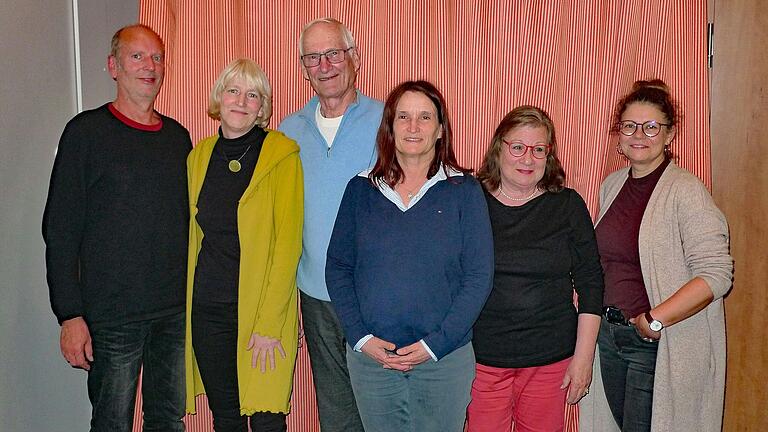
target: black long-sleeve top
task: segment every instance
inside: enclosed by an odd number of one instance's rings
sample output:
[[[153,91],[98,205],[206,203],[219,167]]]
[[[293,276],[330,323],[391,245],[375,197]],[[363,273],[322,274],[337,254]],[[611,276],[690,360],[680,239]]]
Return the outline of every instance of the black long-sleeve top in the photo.
[[[475,325],[473,343],[478,363],[494,367],[515,368],[547,365],[571,357],[575,348],[578,313],[600,314],[602,305],[603,275],[590,216],[583,200],[576,191],[566,188],[558,193],[548,192],[518,207],[506,206],[486,192],[494,240],[495,268],[493,289]],[[573,302],[573,289],[578,293],[578,312]]]
[[[197,203],[198,212],[195,217],[204,234],[199,252],[195,274],[193,298],[197,301],[223,303],[237,303],[240,268],[240,243],[238,225],[238,213],[239,201],[251,181],[267,131],[255,125],[247,134],[234,139],[224,138],[220,132],[211,157]],[[239,159],[241,170],[233,173],[228,167],[229,161]]]
[[[47,276],[52,308],[59,322],[82,315],[90,325],[105,323],[116,324],[162,316],[184,311],[189,212],[186,179],[186,157],[192,147],[189,132],[173,119],[163,116],[159,127],[143,126],[126,118],[108,104],[79,114],[68,123],[61,137],[53,169],[43,223],[43,235],[46,245]]]

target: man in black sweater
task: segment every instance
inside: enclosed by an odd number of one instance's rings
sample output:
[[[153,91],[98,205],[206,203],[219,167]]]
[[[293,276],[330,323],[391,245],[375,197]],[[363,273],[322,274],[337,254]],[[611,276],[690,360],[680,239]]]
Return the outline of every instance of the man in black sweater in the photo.
[[[53,169],[43,223],[48,283],[52,308],[61,326],[61,352],[70,366],[88,371],[88,392],[92,407],[91,431],[131,431],[138,375],[143,365],[144,430],[184,431],[184,314],[188,221],[188,203],[186,183],[186,157],[191,148],[189,133],[179,123],[154,111],[154,103],[164,78],[164,44],[150,27],[133,25],[118,30],[113,37],[107,68],[117,85],[117,99],[96,109],[80,113],[68,123],[61,137]]]

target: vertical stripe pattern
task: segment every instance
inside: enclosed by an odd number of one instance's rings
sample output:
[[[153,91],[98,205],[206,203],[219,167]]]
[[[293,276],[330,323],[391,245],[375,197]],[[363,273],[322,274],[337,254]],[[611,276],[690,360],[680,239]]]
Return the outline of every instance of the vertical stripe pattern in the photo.
[[[383,100],[391,88],[404,79],[424,78],[435,82],[445,93],[453,126],[459,163],[478,169],[496,125],[506,113],[519,104],[536,104],[549,112],[556,126],[560,157],[567,175],[567,184],[582,194],[594,216],[597,206],[599,184],[607,174],[627,164],[616,151],[617,137],[608,134],[615,101],[629,90],[634,80],[657,77],[667,81],[684,116],[671,147],[680,165],[711,185],[710,162],[708,72],[706,66],[706,0],[564,0],[560,1],[538,0],[418,0],[292,0],[280,2],[261,0],[140,0],[140,21],[153,27],[166,41],[167,59],[166,78],[156,109],[182,122],[190,131],[194,142],[215,132],[217,124],[205,115],[210,88],[225,64],[238,57],[251,57],[264,69],[273,87],[273,117],[270,127],[275,128],[286,115],[302,107],[314,93],[300,73],[297,44],[301,29],[307,21],[323,16],[336,17],[352,30],[363,62],[356,84],[364,93]],[[317,414],[305,347],[299,351],[289,431],[318,431]],[[198,399],[198,415],[186,418],[189,432],[213,430],[204,398]],[[567,409],[567,430],[574,431],[579,418],[577,408]]]

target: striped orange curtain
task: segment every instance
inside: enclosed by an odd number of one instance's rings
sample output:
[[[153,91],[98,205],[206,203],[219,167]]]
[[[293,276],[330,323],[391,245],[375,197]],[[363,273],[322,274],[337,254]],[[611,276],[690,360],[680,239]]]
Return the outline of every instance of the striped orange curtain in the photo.
[[[303,106],[314,93],[300,74],[297,45],[302,25],[316,17],[333,16],[348,25],[354,35],[363,61],[357,86],[368,95],[382,99],[394,85],[405,79],[424,78],[435,82],[445,93],[454,127],[459,162],[477,169],[497,123],[510,110],[520,104],[535,104],[547,110],[554,120],[568,185],[580,192],[595,215],[599,183],[609,173],[626,164],[616,152],[617,138],[608,135],[612,106],[636,79],[659,77],[668,82],[684,116],[672,146],[678,163],[710,185],[709,101],[706,59],[707,0],[477,0],[388,0],[287,0],[279,2],[259,0],[140,0],[140,21],[156,29],[167,44],[166,80],[156,108],[188,126],[194,142],[215,132],[217,125],[206,116],[207,98],[216,76],[231,59],[249,56],[263,67],[273,86],[274,102],[272,128],[276,128],[282,118]],[[306,349],[299,353],[289,430],[295,431],[318,431],[317,420]],[[199,414],[188,419],[188,431],[212,431],[205,401],[198,399]],[[575,430],[577,411],[568,411],[569,430]]]

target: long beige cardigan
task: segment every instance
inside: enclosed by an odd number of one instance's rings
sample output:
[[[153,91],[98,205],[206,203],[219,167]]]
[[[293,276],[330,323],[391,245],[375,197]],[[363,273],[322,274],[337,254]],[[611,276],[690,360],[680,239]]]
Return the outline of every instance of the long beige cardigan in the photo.
[[[726,340],[722,297],[731,288],[733,263],[729,250],[728,224],[702,183],[690,173],[670,163],[662,175],[650,198],[640,226],[639,249],[643,278],[652,307],[666,300],[694,276],[703,279],[713,292],[714,301],[694,316],[662,330],[657,357],[653,397],[652,431],[680,431],[719,432],[722,426],[726,357]],[[591,393],[580,402],[580,431],[608,432],[619,430],[608,408],[600,376],[600,361],[596,354]],[[617,196],[628,176],[628,167],[610,175],[601,185],[599,222]]]

